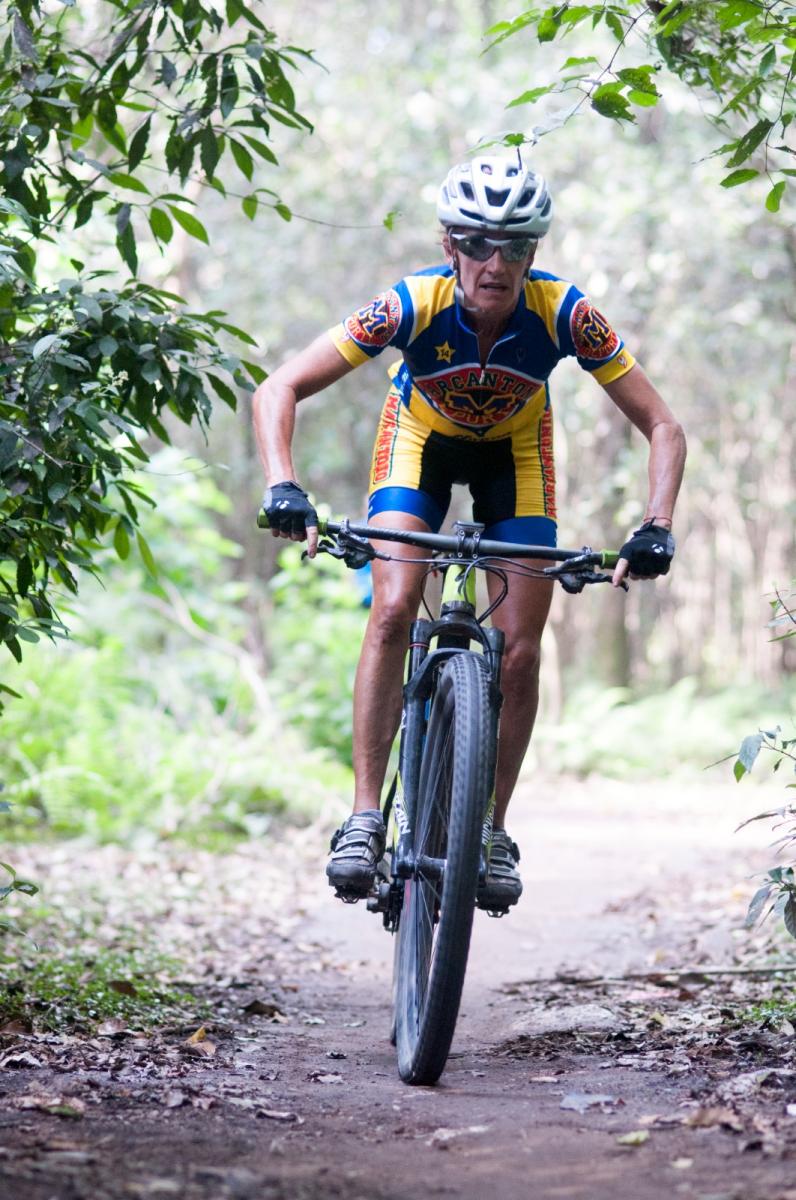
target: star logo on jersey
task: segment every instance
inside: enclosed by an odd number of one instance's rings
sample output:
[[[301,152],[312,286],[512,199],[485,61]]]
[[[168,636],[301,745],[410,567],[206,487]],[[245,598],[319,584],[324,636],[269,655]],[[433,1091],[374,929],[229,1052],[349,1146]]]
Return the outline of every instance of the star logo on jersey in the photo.
[[[437,361],[450,364],[453,358],[454,350],[446,340],[444,343],[435,347],[437,357]]]

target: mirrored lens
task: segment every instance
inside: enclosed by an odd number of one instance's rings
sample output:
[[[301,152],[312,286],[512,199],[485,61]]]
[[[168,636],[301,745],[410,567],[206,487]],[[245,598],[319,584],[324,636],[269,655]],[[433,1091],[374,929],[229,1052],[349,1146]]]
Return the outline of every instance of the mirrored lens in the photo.
[[[530,252],[534,244],[534,239],[528,238],[500,239],[492,239],[480,234],[466,235],[457,235],[453,234],[452,239],[456,247],[466,256],[480,262],[486,262],[498,248],[506,262],[517,262],[523,260]]]

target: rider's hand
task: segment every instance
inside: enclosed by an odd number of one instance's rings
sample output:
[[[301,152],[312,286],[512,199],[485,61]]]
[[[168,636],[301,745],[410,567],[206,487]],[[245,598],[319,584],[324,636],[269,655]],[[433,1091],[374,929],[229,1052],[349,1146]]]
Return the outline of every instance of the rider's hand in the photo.
[[[270,528],[274,536],[300,541],[307,539],[308,545],[307,551],[309,557],[314,557],[317,551],[318,535],[318,520],[316,510],[310,501],[306,492],[294,481],[283,481],[266,489],[263,499],[262,508],[268,518]]]
[[[670,530],[650,520],[641,525],[621,548],[619,561],[612,577],[612,585],[618,587],[627,574],[634,579],[649,579],[668,573],[675,549],[675,540]]]

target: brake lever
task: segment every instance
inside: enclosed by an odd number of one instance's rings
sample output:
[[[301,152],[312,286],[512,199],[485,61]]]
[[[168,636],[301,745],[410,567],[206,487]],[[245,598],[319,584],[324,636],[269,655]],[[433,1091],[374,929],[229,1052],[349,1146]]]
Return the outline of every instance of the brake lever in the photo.
[[[347,520],[340,527],[336,540],[324,537],[319,542],[317,549],[319,553],[326,553],[339,560],[343,561],[348,568],[355,569],[360,569],[376,558],[388,557],[377,552],[370,542],[365,538],[350,531]],[[308,557],[305,550],[302,557]]]
[[[587,584],[595,584],[605,582],[611,582],[613,576],[592,571],[570,572],[565,571],[553,576],[560,581],[565,591],[570,594],[579,594]],[[619,586],[627,592],[630,588],[625,580],[621,580]]]

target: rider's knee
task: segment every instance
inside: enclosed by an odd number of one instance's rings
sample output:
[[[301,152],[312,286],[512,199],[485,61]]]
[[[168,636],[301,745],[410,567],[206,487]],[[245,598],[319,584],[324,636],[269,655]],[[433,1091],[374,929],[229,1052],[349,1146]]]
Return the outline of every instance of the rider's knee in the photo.
[[[525,678],[534,678],[538,676],[541,659],[541,648],[539,640],[518,638],[508,643],[507,651],[504,661],[504,671]]]
[[[369,624],[374,632],[378,634],[380,640],[387,641],[406,637],[410,625],[416,614],[417,604],[410,605],[404,595],[397,596],[380,599],[379,603],[374,605],[369,616]]]

